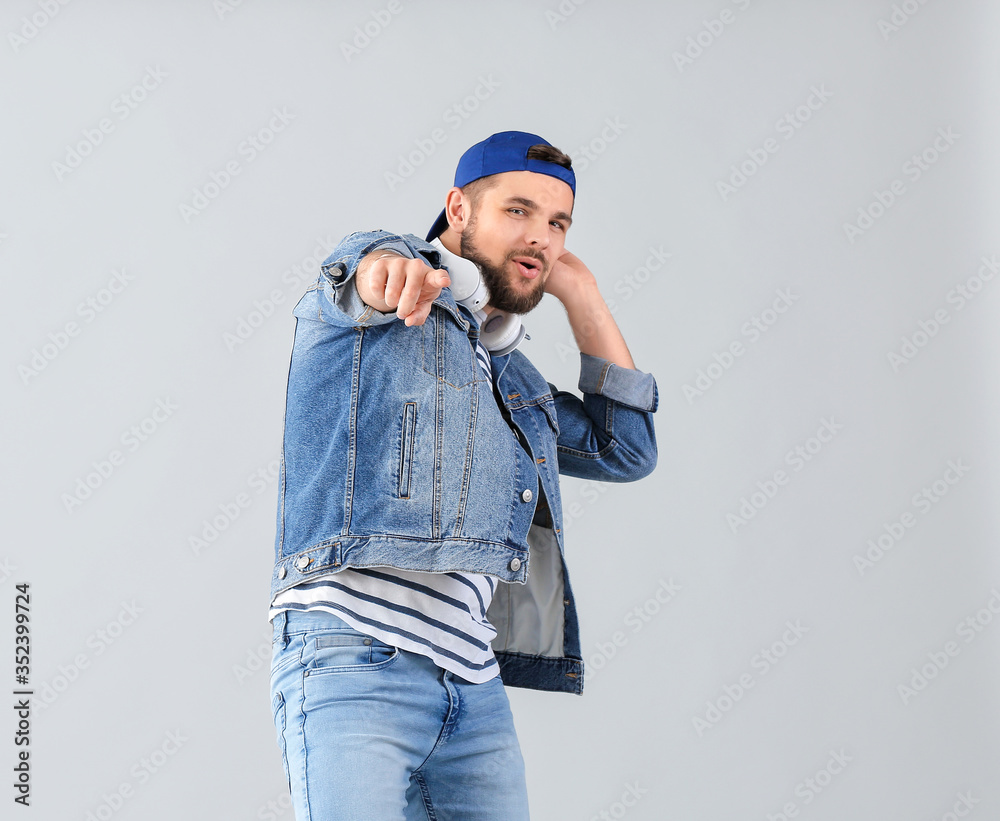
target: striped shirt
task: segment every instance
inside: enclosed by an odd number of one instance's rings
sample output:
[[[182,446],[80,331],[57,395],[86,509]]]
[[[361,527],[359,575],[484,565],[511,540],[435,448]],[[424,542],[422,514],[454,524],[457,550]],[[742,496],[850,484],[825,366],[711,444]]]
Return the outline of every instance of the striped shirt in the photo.
[[[484,683],[499,674],[499,668],[490,643],[498,634],[485,615],[496,588],[497,580],[482,574],[459,572],[433,573],[378,566],[374,568],[349,568],[299,584],[277,595],[271,605],[269,620],[283,610],[322,610],[334,614],[356,629],[385,643],[429,657],[440,667],[473,683]],[[475,356],[492,383],[493,374],[489,354],[477,339]]]

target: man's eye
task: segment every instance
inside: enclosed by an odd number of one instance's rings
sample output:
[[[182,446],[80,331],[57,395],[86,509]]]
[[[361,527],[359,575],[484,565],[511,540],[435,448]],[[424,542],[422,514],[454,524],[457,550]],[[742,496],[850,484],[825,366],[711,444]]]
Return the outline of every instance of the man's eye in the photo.
[[[562,223],[555,221],[554,220],[551,224],[561,230],[565,230],[565,228]]]
[[[508,210],[512,213],[524,213],[523,209],[517,208],[512,208]]]

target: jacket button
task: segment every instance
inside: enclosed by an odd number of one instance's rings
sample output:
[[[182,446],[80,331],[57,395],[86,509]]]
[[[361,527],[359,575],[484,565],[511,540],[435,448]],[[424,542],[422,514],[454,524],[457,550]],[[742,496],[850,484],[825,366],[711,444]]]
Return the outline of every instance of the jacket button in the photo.
[[[295,563],[296,567],[300,570],[303,570],[310,564],[311,560],[308,556],[300,556]]]
[[[277,575],[279,579],[284,579],[287,574],[286,568],[283,566],[278,569]]]
[[[520,568],[521,564],[521,560],[515,557],[510,561],[509,565],[509,569],[516,572]]]
[[[530,489],[526,489],[522,492],[521,497],[522,501],[526,502],[530,502],[533,498],[533,494]]]

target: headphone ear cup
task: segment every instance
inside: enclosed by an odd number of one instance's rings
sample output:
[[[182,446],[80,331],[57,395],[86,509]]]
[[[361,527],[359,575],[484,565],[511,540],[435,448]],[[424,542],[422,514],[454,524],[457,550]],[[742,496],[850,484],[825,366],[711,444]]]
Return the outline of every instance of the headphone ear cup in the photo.
[[[470,261],[452,254],[442,244],[439,237],[435,237],[431,244],[438,248],[447,267],[451,279],[450,292],[456,302],[471,311],[480,325],[480,341],[490,353],[499,356],[509,354],[526,336],[519,315],[494,310],[488,317],[483,310],[489,299],[488,290],[476,265]]]
[[[503,356],[515,349],[525,336],[525,331],[521,322],[520,316],[499,311],[494,311],[481,326],[480,333],[480,340],[490,353],[497,356]]]

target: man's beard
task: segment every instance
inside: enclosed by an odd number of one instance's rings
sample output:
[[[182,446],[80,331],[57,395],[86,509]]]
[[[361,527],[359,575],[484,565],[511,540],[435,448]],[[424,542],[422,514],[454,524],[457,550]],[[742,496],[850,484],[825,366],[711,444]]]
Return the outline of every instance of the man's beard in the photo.
[[[548,267],[543,257],[539,252],[526,249],[510,251],[498,266],[494,265],[480,252],[475,243],[475,234],[476,222],[474,214],[460,237],[460,246],[461,256],[473,262],[478,267],[489,294],[489,306],[505,312],[517,314],[526,314],[537,306],[544,295],[544,284]],[[529,257],[539,262],[539,275],[533,282],[532,290],[524,292],[512,287],[506,270],[508,262],[515,257]]]

